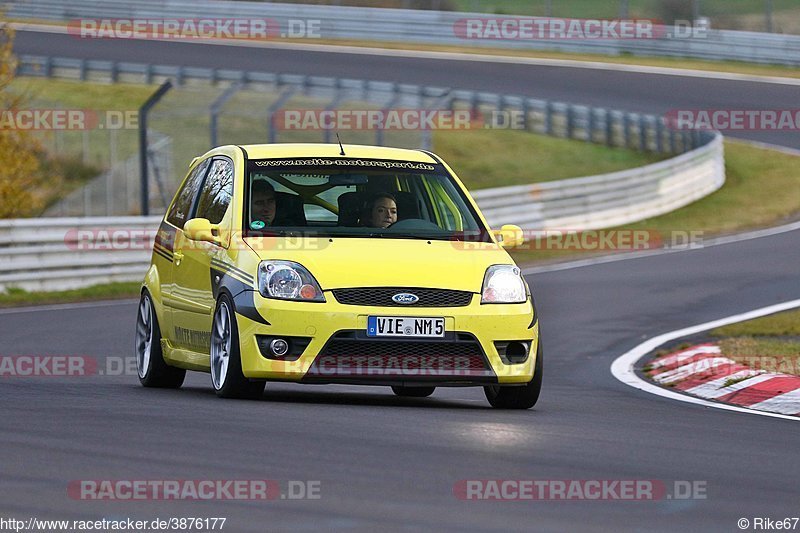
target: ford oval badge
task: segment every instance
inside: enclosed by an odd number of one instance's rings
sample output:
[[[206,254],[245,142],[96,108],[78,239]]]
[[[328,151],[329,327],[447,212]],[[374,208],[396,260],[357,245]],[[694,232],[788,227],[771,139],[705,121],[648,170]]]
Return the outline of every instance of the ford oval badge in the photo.
[[[392,296],[392,300],[396,303],[401,304],[413,304],[419,301],[419,297],[413,294],[409,293],[399,293]]]

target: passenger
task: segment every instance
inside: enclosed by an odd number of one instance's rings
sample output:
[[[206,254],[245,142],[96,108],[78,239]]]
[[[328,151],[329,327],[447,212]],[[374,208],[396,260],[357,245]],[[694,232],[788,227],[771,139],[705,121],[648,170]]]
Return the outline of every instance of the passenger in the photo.
[[[363,224],[366,226],[385,229],[397,222],[397,205],[395,197],[388,193],[379,193],[371,197],[367,204],[366,210],[366,216]]]
[[[252,199],[251,203],[252,207],[251,213],[252,219],[251,226],[255,229],[261,229],[254,226],[261,222],[266,226],[272,226],[275,220],[276,212],[276,194],[273,186],[268,182],[264,180],[257,180],[253,182],[251,191]]]

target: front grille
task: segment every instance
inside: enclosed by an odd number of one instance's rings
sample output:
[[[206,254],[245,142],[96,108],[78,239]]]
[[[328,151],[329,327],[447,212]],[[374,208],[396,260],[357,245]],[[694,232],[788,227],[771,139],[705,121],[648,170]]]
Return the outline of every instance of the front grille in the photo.
[[[332,337],[315,360],[308,372],[307,377],[327,378],[332,380],[351,377],[388,378],[411,380],[422,378],[442,378],[447,380],[463,378],[486,377],[494,376],[478,341],[471,334],[457,333],[454,339],[442,341],[418,340],[390,340],[358,337],[355,332],[340,332]]]
[[[378,355],[389,357],[417,356],[422,357],[484,357],[478,341],[443,342],[439,341],[415,341],[359,339],[334,339],[327,344],[320,355],[333,356],[366,357]]]
[[[338,302],[347,305],[395,307],[462,307],[470,304],[473,293],[466,291],[451,290],[447,289],[386,287],[376,287],[374,288],[356,288],[334,289],[333,294]],[[401,293],[410,293],[415,295],[420,299],[412,304],[400,304],[392,300],[393,296]]]

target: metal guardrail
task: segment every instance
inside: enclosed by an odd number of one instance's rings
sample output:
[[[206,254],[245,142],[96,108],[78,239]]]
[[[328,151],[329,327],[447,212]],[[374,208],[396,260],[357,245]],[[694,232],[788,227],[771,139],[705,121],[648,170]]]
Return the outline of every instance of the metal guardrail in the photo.
[[[471,193],[492,227],[498,227],[504,224],[517,224],[526,229],[559,230],[565,231],[607,228],[641,220],[667,213],[697,200],[719,189],[725,182],[723,143],[722,135],[717,134],[709,143],[677,157],[642,167],[601,175],[527,185],[478,190]]]
[[[319,37],[330,39],[408,42],[423,44],[458,45],[547,50],[596,54],[679,57],[696,59],[742,61],[769,64],[800,65],[800,36],[726,30],[707,30],[697,36],[681,38],[680,30],[665,26],[665,36],[651,39],[613,39],[591,40],[563,39],[468,39],[458,35],[455,29],[459,20],[492,17],[486,14],[439,11],[270,3],[247,1],[213,0],[204,2],[145,0],[134,2],[123,0],[107,0],[101,3],[91,0],[24,0],[8,2],[8,16],[17,19],[40,19],[66,21],[84,18],[148,19],[165,18],[179,19],[200,18],[270,18],[286,29],[289,20],[319,20]]]
[[[60,218],[0,220],[0,289],[15,287],[26,290],[49,291],[63,290],[116,281],[132,281],[142,279],[150,260],[154,236],[161,217],[88,217],[84,218]]]
[[[436,98],[438,106],[470,109],[477,113],[516,111],[525,130],[610,145],[681,154],[674,158],[650,165],[615,173],[535,184],[474,191],[473,195],[492,226],[515,223],[526,229],[584,230],[623,224],[669,212],[709,194],[724,184],[725,177],[722,135],[716,132],[678,131],[667,127],[662,117],[527,98],[469,91],[303,76],[52,58],[22,57],[18,66],[22,74],[76,77],[86,80],[99,71],[117,82],[130,75],[143,82],[154,82],[158,76],[169,76],[182,81],[196,79],[285,88],[295,86],[307,91],[314,88],[351,86],[385,91],[390,99],[399,95]],[[15,287],[31,290],[57,290],[107,282],[140,279],[150,261],[150,247],[124,241],[130,230],[155,229],[159,219],[135,217],[36,219],[0,221],[0,290]],[[121,239],[100,250],[94,245],[81,246],[80,231],[109,230],[122,229]]]
[[[514,222],[526,229],[586,230],[614,226],[663,214],[697,200],[721,187],[725,181],[722,136],[717,133],[708,144],[674,158],[643,167],[609,174],[528,185],[479,190],[472,193],[492,227]],[[15,286],[27,290],[61,290],[114,281],[133,281],[141,279],[150,261],[152,241],[160,219],[156,217],[89,217],[85,218],[0,220],[0,290]]]

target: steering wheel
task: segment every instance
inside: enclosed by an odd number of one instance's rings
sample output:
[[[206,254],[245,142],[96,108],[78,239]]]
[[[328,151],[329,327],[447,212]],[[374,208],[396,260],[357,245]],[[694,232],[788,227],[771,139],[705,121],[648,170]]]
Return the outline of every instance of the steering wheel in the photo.
[[[414,230],[418,230],[441,231],[442,229],[437,224],[423,219],[415,218],[401,220],[386,228],[389,230],[401,230],[405,231]]]

